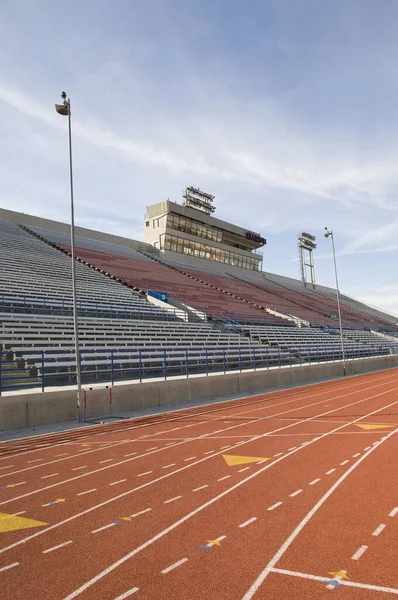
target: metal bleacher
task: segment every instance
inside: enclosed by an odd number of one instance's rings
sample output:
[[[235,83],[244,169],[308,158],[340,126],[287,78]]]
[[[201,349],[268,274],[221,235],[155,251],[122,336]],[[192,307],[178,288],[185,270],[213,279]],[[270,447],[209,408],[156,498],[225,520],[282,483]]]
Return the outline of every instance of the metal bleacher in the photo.
[[[193,374],[276,367],[343,358],[335,319],[328,314],[334,307],[333,299],[282,281],[272,281],[263,274],[236,276],[226,272],[218,273],[209,269],[202,271],[146,255],[136,248],[76,235],[76,266],[80,353],[83,384],[175,376],[189,376]],[[72,313],[70,239],[66,232],[0,221],[0,268],[3,275],[0,282],[0,392],[29,387],[47,387],[76,383],[76,370]],[[398,352],[398,339],[364,330],[364,325],[371,321],[363,310],[349,306],[344,308],[343,319],[346,359]],[[146,299],[148,290],[168,292],[169,303],[155,306]],[[379,326],[387,324],[382,315],[373,316]]]
[[[251,339],[287,350],[301,361],[308,362],[323,360],[340,360],[342,356],[341,342],[338,330],[325,330],[318,328],[296,327],[285,328],[270,326],[245,325],[243,329],[250,335]],[[346,358],[356,358],[389,354],[398,350],[398,345],[388,340],[369,332],[359,332],[355,330],[349,331],[343,330],[345,339],[344,346]]]
[[[179,319],[179,313],[151,305],[142,293],[124,285],[115,278],[77,261],[76,265],[80,345],[83,380],[87,383],[105,379],[109,381],[196,373],[278,365],[288,361],[287,355],[241,335],[204,321],[191,322]],[[0,365],[0,392],[21,387],[45,387],[75,382],[74,340],[72,314],[70,257],[45,241],[50,232],[60,244],[69,240],[65,233],[37,230],[33,234],[13,223],[0,221],[0,268],[5,275],[0,281],[0,335],[2,355]],[[152,261],[139,254],[135,250],[84,238],[77,238],[77,244],[97,248],[97,252],[112,251],[113,255],[136,260],[152,269]]]

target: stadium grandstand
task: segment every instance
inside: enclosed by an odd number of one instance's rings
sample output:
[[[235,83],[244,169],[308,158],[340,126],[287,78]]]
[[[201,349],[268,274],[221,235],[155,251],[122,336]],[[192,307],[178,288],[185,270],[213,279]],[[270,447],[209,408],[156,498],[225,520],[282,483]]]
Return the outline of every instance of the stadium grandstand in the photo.
[[[145,217],[145,243],[76,227],[75,242],[79,337],[82,383],[87,386],[102,382],[132,381],[269,368],[388,355],[398,353],[398,330],[396,317],[341,294],[341,315],[344,343],[344,358],[336,312],[336,290],[322,286],[309,286],[300,281],[263,271],[260,249],[267,242],[261,235],[213,217],[213,197],[195,188],[187,188],[183,206],[168,200],[148,207]],[[45,390],[76,383],[76,369],[71,288],[70,232],[68,225],[3,209],[0,213],[1,278],[1,355],[0,390],[2,394],[29,388]]]

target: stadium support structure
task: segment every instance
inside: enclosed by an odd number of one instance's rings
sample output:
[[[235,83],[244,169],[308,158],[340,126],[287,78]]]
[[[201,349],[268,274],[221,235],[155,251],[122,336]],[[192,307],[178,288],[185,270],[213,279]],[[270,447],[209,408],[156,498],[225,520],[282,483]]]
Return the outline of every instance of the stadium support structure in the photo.
[[[307,269],[309,270],[310,274],[311,287],[315,289],[315,272],[313,256],[313,250],[317,247],[315,243],[316,237],[310,234],[305,232],[300,232],[298,239],[298,243],[300,262],[302,280],[305,288],[308,286]]]

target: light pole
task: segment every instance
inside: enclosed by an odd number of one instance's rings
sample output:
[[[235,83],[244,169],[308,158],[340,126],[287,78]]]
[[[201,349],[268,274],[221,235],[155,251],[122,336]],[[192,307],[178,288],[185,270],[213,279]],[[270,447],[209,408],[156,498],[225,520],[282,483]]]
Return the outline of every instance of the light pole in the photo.
[[[334,264],[335,276],[336,288],[337,296],[338,316],[339,320],[340,334],[342,353],[343,367],[343,371],[344,377],[346,374],[346,364],[344,343],[342,323],[341,317],[340,300],[340,296],[338,282],[337,267],[335,249],[333,231],[325,227],[325,238],[331,237],[333,253]]]
[[[71,125],[71,106],[70,99],[66,97],[66,93],[62,91],[63,104],[59,105],[55,103],[55,108],[58,114],[68,117],[69,145],[70,188],[71,216],[71,249],[72,271],[72,285],[73,307],[74,338],[75,346],[76,373],[77,391],[77,401],[79,422],[84,422],[84,417],[81,378],[80,352],[79,347],[78,323],[77,306],[76,281],[75,254],[74,216],[73,174],[72,163],[72,148]]]

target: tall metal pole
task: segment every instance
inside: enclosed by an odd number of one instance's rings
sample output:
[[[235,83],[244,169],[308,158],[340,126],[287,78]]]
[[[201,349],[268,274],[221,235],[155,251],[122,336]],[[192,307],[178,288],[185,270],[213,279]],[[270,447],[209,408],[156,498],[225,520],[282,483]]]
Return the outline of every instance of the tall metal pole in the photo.
[[[337,268],[335,248],[334,241],[333,231],[328,231],[330,232],[325,233],[325,237],[331,237],[334,263],[335,278],[336,286],[337,297],[338,313],[340,332],[340,336],[342,352],[343,367],[343,371],[344,377],[346,374],[346,364],[344,343],[342,323],[341,315],[340,302],[340,297],[338,281]]]
[[[78,417],[80,422],[84,421],[83,399],[81,381],[81,375],[80,354],[78,328],[77,298],[76,281],[75,246],[74,223],[74,205],[73,182],[72,144],[71,125],[71,107],[70,98],[66,99],[66,93],[62,91],[63,105],[55,105],[57,113],[64,116],[68,116],[69,159],[70,175],[70,189],[71,211],[71,250],[72,272],[72,289],[73,311],[74,337],[76,368],[77,395]]]
[[[77,399],[79,422],[84,421],[82,392],[81,379],[81,374],[80,353],[78,327],[77,299],[76,278],[75,244],[74,219],[74,205],[73,182],[72,153],[71,117],[71,106],[70,99],[68,99],[68,119],[69,141],[70,184],[71,210],[71,249],[72,271],[72,283],[73,305],[73,316],[74,330],[75,350],[76,370],[77,392]]]

